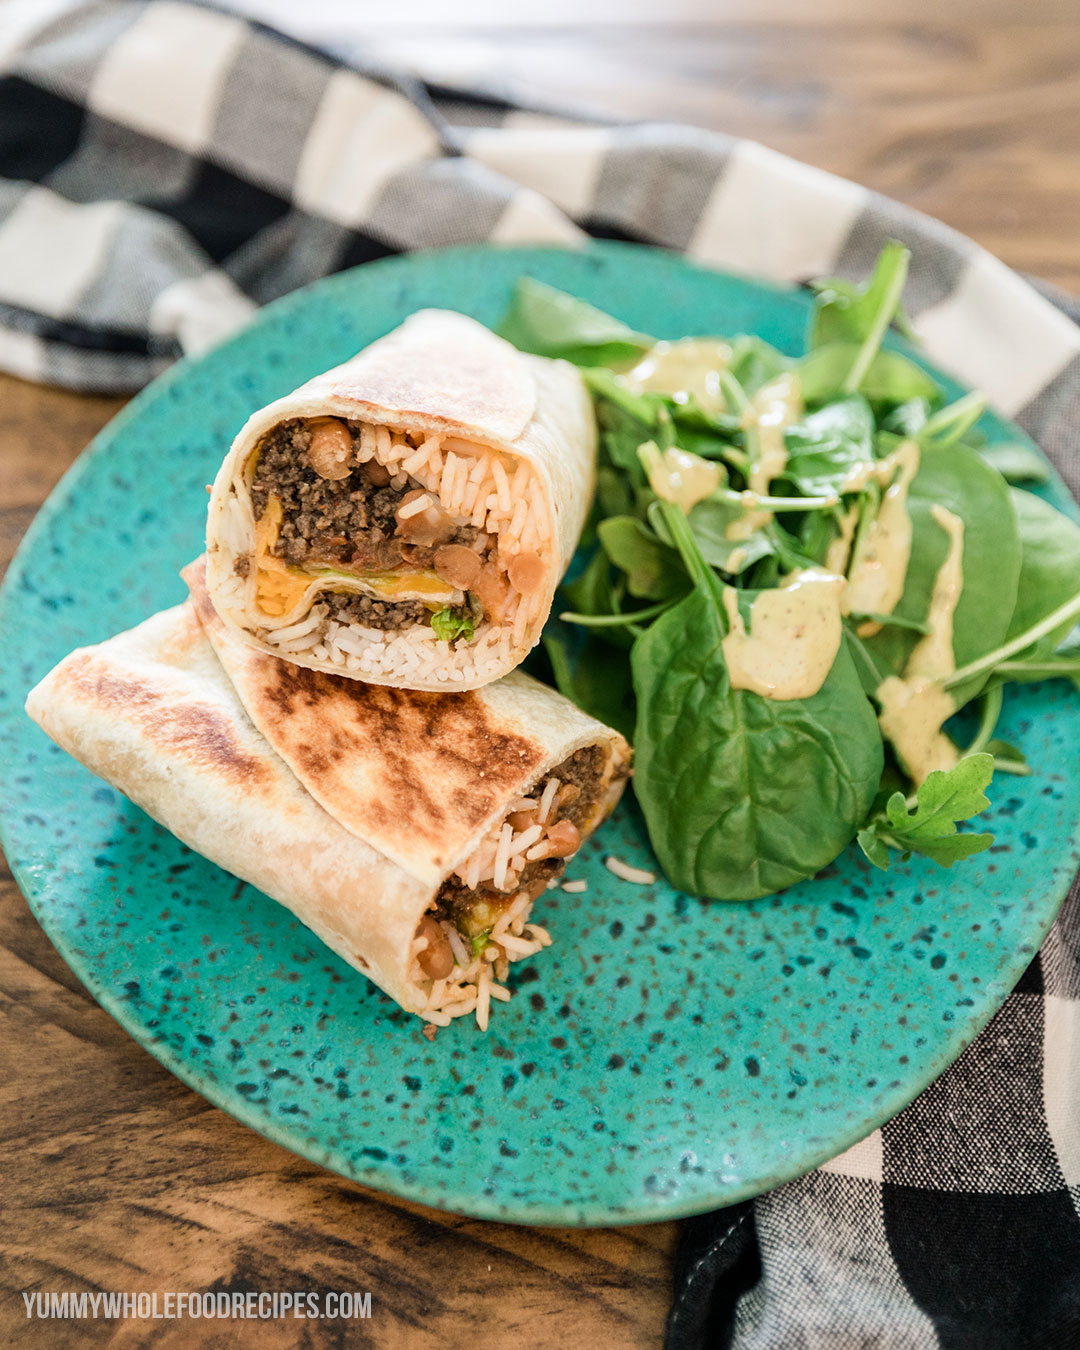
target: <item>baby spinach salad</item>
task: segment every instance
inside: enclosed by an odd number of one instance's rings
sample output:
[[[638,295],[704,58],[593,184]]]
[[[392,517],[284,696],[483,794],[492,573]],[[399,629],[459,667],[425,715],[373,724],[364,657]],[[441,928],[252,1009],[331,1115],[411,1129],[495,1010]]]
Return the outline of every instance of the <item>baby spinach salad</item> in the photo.
[[[582,301],[529,278],[522,279],[498,331],[522,350],[578,364],[594,400],[600,435],[597,495],[584,541],[587,564],[561,591],[561,614],[544,630],[543,649],[556,685],[582,708],[622,730],[636,746],[634,786],[658,860],[673,885],[702,896],[730,901],[768,895],[818,873],[854,839],[875,867],[917,852],[947,867],[990,846],[992,835],[957,829],[989,805],[985,792],[995,774],[1028,774],[1023,752],[995,736],[1004,685],[1058,677],[1080,682],[1080,526],[1028,490],[1046,477],[1044,464],[1025,444],[987,446],[977,425],[987,401],[975,392],[948,403],[937,381],[901,351],[881,345],[890,327],[910,335],[900,304],[910,255],[896,243],[885,246],[865,286],[834,278],[816,281],[804,355],[790,358],[753,334],[657,341]]]

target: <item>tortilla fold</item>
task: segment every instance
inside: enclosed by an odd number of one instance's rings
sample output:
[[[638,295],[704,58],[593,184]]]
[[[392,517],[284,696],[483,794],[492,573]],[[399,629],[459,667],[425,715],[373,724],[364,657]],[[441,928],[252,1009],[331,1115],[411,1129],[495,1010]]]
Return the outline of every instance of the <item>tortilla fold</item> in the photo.
[[[365,974],[405,1009],[443,1026],[469,1002],[469,992],[449,1014],[417,964],[417,932],[446,879],[519,797],[581,746],[600,746],[606,775],[591,828],[608,812],[621,791],[628,751],[622,738],[524,675],[516,674],[489,692],[451,696],[413,695],[318,674],[257,653],[220,623],[208,601],[198,565],[188,573],[194,600],[154,616],[132,630],[69,655],[29,693],[26,710],[51,738],[195,850],[284,905],[353,968]],[[537,947],[526,930],[515,942]],[[272,745],[256,723],[272,731]]]

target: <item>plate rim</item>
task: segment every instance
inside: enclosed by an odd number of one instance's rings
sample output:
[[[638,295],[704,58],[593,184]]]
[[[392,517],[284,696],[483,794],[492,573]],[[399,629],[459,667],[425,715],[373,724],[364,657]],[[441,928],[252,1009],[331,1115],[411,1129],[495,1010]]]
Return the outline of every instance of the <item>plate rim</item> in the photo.
[[[727,1207],[799,1178],[852,1147],[899,1113],[953,1065],[998,1012],[1033,958],[1015,948],[1008,961],[995,971],[985,1010],[965,1020],[948,1041],[948,1048],[932,1056],[929,1070],[876,1099],[878,1105],[847,1130],[837,1132],[824,1148],[805,1151],[770,1169],[769,1176],[696,1196],[655,1197],[613,1208],[609,1202],[501,1202],[494,1196],[438,1190],[375,1165],[359,1169],[345,1165],[345,1158],[293,1134],[286,1123],[256,1114],[247,1098],[229,1093],[217,1078],[199,1074],[197,1064],[174,1054],[166,1039],[124,1013],[125,1004],[96,979],[88,963],[68,946],[64,929],[40,912],[32,871],[12,856],[11,845],[17,834],[13,811],[0,800],[0,841],[15,880],[33,915],[59,954],[102,1009],[145,1051],[183,1083],[232,1118],[295,1155],[369,1189],[467,1217],[525,1226],[591,1228],[669,1221]],[[205,352],[182,358],[142,389],[93,437],[42,503],[18,545],[0,589],[0,633],[7,631],[8,613],[37,542],[68,503],[90,466],[106,455],[129,424],[208,358],[215,359],[254,328],[269,324],[318,295],[348,284],[356,275],[407,270],[417,261],[509,254],[650,255],[681,271],[729,277],[785,298],[799,288],[731,270],[705,266],[672,251],[625,241],[593,241],[582,248],[519,244],[478,244],[406,252],[323,277],[264,306],[240,329]],[[1055,863],[1045,893],[1045,921],[1030,930],[1035,952],[1041,947],[1073,883],[1073,873],[1065,866]],[[1003,413],[995,413],[1015,438],[1034,448],[1050,472],[1050,482],[1071,506],[1070,515],[1080,520],[1077,504],[1054,464],[1028,433]],[[0,684],[8,697],[10,711],[0,708],[0,721],[25,716],[13,673],[0,669]],[[892,340],[933,372],[962,383],[920,351]],[[1080,852],[1080,816],[1069,838],[1073,854]]]

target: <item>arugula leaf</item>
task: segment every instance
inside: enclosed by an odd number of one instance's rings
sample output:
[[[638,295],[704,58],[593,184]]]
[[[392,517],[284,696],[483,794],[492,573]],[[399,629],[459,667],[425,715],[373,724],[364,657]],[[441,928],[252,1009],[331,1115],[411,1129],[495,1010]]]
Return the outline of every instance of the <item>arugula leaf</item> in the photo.
[[[522,351],[553,358],[561,358],[583,366],[629,366],[654,344],[654,339],[634,331],[625,324],[586,302],[532,278],[523,277],[518,282],[509,307],[495,331]]]
[[[913,361],[899,352],[887,348],[878,351],[858,385],[858,390],[873,404],[902,404],[918,398],[936,402],[940,396],[936,381]],[[845,393],[844,384],[861,349],[853,343],[832,343],[813,349],[798,365],[803,395],[808,404],[823,403]]]
[[[892,320],[896,311],[910,253],[904,245],[896,241],[887,241],[878,255],[873,272],[868,282],[862,287],[844,278],[821,278],[810,283],[817,293],[808,336],[808,346],[812,349],[836,342],[862,343],[871,333],[875,323],[883,309],[888,309],[887,322]],[[889,303],[894,291],[897,297]]]
[[[825,494],[839,489],[852,470],[874,458],[874,418],[867,399],[858,393],[826,404],[805,416],[799,425],[789,428],[784,435],[789,458],[781,477],[792,483],[805,495]]]
[[[1050,471],[1047,463],[1032,447],[1017,442],[988,445],[980,448],[979,455],[995,468],[1009,483],[1042,483],[1049,480]]]
[[[461,637],[471,642],[475,632],[475,616],[467,609],[456,609],[449,607],[444,607],[432,613],[431,626],[437,638],[444,641],[451,642]]]
[[[871,818],[858,833],[858,842],[864,853],[875,866],[888,871],[890,847],[900,851],[905,859],[913,853],[919,853],[946,867],[984,850],[993,842],[993,834],[958,834],[957,822],[970,819],[990,805],[983,791],[990,783],[994,769],[994,756],[988,752],[963,758],[951,770],[931,772],[918,790],[913,808],[901,792],[894,792],[885,805],[884,812]]]

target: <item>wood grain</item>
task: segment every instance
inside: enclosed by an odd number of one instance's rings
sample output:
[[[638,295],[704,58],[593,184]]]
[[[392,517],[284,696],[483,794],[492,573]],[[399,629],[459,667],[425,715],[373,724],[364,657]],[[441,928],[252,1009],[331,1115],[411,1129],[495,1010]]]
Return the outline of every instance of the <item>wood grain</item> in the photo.
[[[454,1347],[481,1338],[491,1347],[648,1346],[659,1342],[668,1302],[675,1225],[586,1232],[516,1228],[459,1218],[383,1198],[297,1159],[230,1120],[172,1078],[96,1006],[51,947],[6,872],[0,875],[0,1145],[3,1149],[0,1338],[33,1346],[340,1345]],[[1080,13],[1073,2],[1026,7],[986,0],[908,6],[903,22],[869,0],[824,0],[815,6],[768,0],[748,12],[731,1],[679,0],[677,24],[513,29],[471,28],[466,37],[426,29],[427,42],[469,44],[473,69],[491,63],[541,101],[590,103],[625,115],[683,119],[749,136],[900,198],[968,232],[1013,264],[1080,291],[1080,81]],[[19,1290],[370,1289],[373,1319],[365,1323],[53,1323],[26,1321]],[[5,565],[38,505],[92,435],[121,405],[118,399],[74,395],[0,378],[0,565]]]

